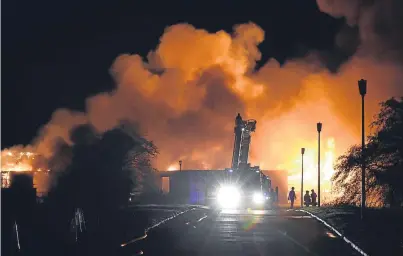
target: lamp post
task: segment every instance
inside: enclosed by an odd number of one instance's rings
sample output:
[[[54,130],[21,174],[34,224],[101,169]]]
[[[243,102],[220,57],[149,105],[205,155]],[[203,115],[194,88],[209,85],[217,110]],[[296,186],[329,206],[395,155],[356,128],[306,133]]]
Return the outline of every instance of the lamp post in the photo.
[[[320,207],[320,201],[321,197],[320,190],[320,133],[322,129],[322,123],[318,122],[320,123],[317,123],[318,140],[318,207]]]
[[[365,138],[364,109],[364,98],[366,94],[367,90],[367,81],[363,79],[362,79],[358,81],[358,84],[359,90],[362,100],[362,149],[361,153],[362,169],[361,191],[361,218],[362,220],[364,216],[364,212],[366,205],[366,201],[365,180]]]
[[[180,170],[181,172],[182,168],[182,160],[179,160]]]
[[[301,168],[302,168],[301,171],[302,171],[301,174],[301,197],[300,195],[301,199],[301,207],[303,207],[303,189],[304,173],[304,159],[303,157],[305,152],[305,148],[301,148],[302,165]]]

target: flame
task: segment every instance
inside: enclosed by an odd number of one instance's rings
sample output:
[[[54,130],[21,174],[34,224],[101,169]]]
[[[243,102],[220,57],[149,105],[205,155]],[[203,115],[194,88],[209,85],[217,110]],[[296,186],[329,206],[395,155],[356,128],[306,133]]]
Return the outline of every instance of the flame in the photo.
[[[321,157],[321,161],[320,165],[321,169],[321,199],[329,202],[332,198],[332,187],[331,178],[334,172],[335,156],[335,140],[332,136],[326,139],[326,144],[321,149],[321,153],[325,153]],[[314,147],[310,147],[306,149],[304,156],[304,191],[313,189],[317,192],[318,184],[318,149]],[[289,187],[295,187],[298,192],[300,191],[301,182],[302,162],[302,156],[300,155],[293,158],[295,159],[293,163],[286,164],[282,167],[288,170],[290,174],[288,178]]]
[[[35,153],[31,152],[26,152],[22,151],[22,152],[7,150],[8,149],[1,151],[1,171],[4,172],[15,172],[32,171],[33,169],[32,163],[37,155]]]
[[[15,172],[36,172],[47,173],[51,171],[47,167],[46,162],[43,162],[40,155],[34,152],[30,151],[29,152],[30,148],[16,146],[11,148],[1,151],[1,172],[2,182],[1,186],[5,188],[9,187],[11,182],[10,177],[10,173]],[[36,187],[38,195],[42,194],[47,192],[48,184],[47,178],[39,177],[34,174],[34,186]]]
[[[1,165],[2,183],[1,187],[8,187],[10,184],[10,172],[27,172],[27,171],[31,172],[33,169],[32,162],[35,158],[35,154],[31,152],[27,152],[15,150],[6,150],[1,151]]]
[[[166,169],[169,171],[174,171],[179,169],[175,166],[177,165],[171,165]]]

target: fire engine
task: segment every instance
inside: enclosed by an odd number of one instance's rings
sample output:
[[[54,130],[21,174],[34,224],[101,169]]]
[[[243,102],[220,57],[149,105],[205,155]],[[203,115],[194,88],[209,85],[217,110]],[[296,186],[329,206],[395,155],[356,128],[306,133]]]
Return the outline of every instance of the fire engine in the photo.
[[[262,209],[270,207],[277,197],[275,192],[273,193],[271,187],[271,179],[261,171],[259,166],[252,166],[248,163],[249,151],[252,133],[256,131],[256,120],[243,120],[239,112],[235,119],[234,135],[235,133],[233,152],[232,163],[231,168],[225,169],[224,180],[221,180],[215,193],[216,202],[216,206],[220,208],[233,208],[231,209],[245,208]]]

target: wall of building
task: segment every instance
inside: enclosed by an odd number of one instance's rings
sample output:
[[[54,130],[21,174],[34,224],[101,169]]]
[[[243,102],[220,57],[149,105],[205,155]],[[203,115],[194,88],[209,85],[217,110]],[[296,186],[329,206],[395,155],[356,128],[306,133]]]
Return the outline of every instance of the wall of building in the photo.
[[[53,175],[49,172],[35,172],[33,178],[34,187],[35,187],[37,192],[37,196],[40,197],[47,195],[49,188],[50,179],[51,179],[50,175]]]
[[[189,197],[189,187],[188,174],[186,173],[182,173],[184,174],[170,176],[169,180],[170,184],[170,186],[169,184],[170,190],[169,194],[174,198],[177,203],[188,203]]]
[[[167,191],[169,186],[169,193],[171,197],[175,199],[178,203],[193,204],[208,204],[208,199],[209,195],[214,189],[217,183],[220,179],[220,175],[224,174],[224,170],[211,171],[213,170],[182,170],[184,171],[169,172],[161,173],[162,179],[161,183],[163,187],[160,187],[165,191]],[[169,185],[165,184],[169,180]]]
[[[52,173],[47,171],[37,172],[26,171],[22,171],[20,172],[1,172],[2,183],[1,187],[6,188],[10,187],[13,181],[14,177],[17,177],[21,175],[31,177],[31,180],[33,188],[35,188],[37,192],[36,192],[38,197],[44,196],[47,194],[49,187],[51,177]]]

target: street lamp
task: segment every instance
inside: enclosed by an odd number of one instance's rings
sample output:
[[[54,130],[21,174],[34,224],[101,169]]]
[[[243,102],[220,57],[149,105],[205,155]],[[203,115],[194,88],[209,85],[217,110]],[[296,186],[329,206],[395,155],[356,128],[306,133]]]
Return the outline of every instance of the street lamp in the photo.
[[[366,201],[365,180],[365,138],[364,109],[364,98],[366,94],[367,90],[367,81],[363,79],[362,79],[358,81],[359,90],[362,100],[362,149],[361,153],[362,169],[361,191],[362,192],[361,199],[361,219],[363,219],[364,214],[364,210],[366,206],[365,200]]]
[[[320,190],[320,133],[322,129],[322,123],[318,122],[317,124],[318,140],[318,207],[320,207],[320,197],[321,199]]]
[[[180,170],[181,172],[182,168],[182,160],[179,160]]]
[[[304,158],[303,157],[305,152],[305,148],[301,148],[302,165],[301,167],[302,167],[301,183],[301,207],[303,207],[303,189],[304,173],[304,160],[303,162]]]

